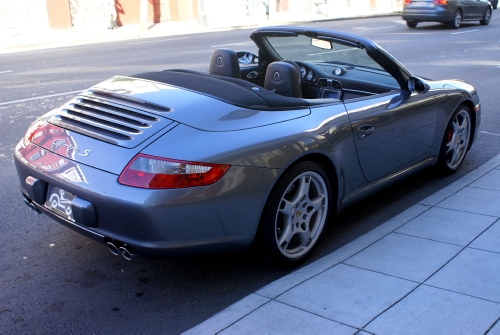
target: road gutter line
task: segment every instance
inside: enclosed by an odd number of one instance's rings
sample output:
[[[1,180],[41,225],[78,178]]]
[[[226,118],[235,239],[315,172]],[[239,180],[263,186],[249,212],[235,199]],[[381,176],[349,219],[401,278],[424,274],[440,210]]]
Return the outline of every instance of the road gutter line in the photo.
[[[44,96],[36,97],[25,99],[12,101],[0,103],[0,106],[5,105],[12,104],[16,103],[29,101],[47,98],[65,95],[79,93],[85,90],[77,90],[79,91],[74,91],[56,94],[48,95]]]
[[[475,30],[473,30],[460,32],[450,33],[453,34],[460,34],[473,32],[480,31],[477,29]]]
[[[499,136],[500,138],[500,134],[497,134],[484,131],[479,131],[482,133],[490,135]]]
[[[431,33],[421,32],[409,32],[407,33],[386,33],[389,35],[427,35]]]
[[[223,47],[224,46],[240,45],[249,44],[253,42],[240,42],[242,43],[237,43],[227,44],[219,45],[211,46],[211,48]]]
[[[178,38],[162,40],[148,41],[139,42],[129,43],[129,45],[141,44],[152,43],[166,42],[178,40],[190,39],[192,37],[185,37],[183,38]]]
[[[390,26],[386,27],[377,27],[373,28],[365,27],[356,27],[352,29],[359,30],[374,30],[385,29],[394,28],[394,26]]]

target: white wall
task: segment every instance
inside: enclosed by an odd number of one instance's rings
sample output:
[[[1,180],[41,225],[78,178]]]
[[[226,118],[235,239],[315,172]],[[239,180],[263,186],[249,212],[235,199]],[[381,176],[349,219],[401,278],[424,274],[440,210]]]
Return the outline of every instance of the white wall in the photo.
[[[42,29],[48,29],[49,25],[46,4],[46,0],[0,0],[0,29],[31,27],[36,27]]]

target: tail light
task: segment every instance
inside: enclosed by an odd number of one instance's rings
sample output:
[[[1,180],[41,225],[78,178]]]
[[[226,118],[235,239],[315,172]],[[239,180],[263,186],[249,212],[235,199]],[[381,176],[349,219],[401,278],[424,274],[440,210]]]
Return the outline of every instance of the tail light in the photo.
[[[404,0],[403,4],[404,3],[406,5],[410,4],[411,2],[411,0]]]
[[[433,3],[436,5],[446,5],[448,4],[447,0],[433,0]]]
[[[218,181],[225,173],[229,169],[230,165],[210,164],[175,160],[141,154],[137,154],[121,173],[118,182],[125,185],[143,188],[157,189],[180,188],[192,187],[209,185]]]
[[[43,127],[44,123],[38,120],[36,121],[30,125],[23,138],[23,140],[24,146],[28,146],[29,144],[33,139],[33,138],[38,136],[37,132],[40,132]]]

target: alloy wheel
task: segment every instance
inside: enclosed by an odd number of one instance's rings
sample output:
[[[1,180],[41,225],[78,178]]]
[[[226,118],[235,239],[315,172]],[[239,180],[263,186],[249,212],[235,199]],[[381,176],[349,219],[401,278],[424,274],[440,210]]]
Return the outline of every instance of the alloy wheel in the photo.
[[[452,25],[453,28],[457,29],[459,28],[461,24],[462,18],[461,12],[457,10],[455,14],[454,19]]]
[[[278,207],[275,220],[275,242],[280,252],[288,259],[294,259],[299,258],[308,253],[315,245],[322,231],[326,221],[329,203],[328,192],[327,186],[322,176],[313,171],[306,171],[297,176],[288,186],[281,198]]]
[[[446,162],[447,166],[450,170],[454,170],[458,168],[462,162],[466,154],[469,143],[471,131],[471,119],[468,111],[462,108],[454,117],[447,131],[446,155]]]

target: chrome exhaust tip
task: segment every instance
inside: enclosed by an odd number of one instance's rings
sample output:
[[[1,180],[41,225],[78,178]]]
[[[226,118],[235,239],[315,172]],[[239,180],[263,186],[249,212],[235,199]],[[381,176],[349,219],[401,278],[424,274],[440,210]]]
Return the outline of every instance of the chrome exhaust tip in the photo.
[[[120,254],[120,248],[117,246],[112,242],[107,242],[107,244],[106,244],[109,250],[112,254],[116,256]]]
[[[123,246],[119,248],[120,253],[126,260],[130,260],[134,259],[138,257],[138,255],[130,246],[126,245]]]
[[[41,214],[41,211],[35,206],[31,200],[25,197],[24,200],[25,204],[27,205],[29,209],[33,211],[37,214]]]

